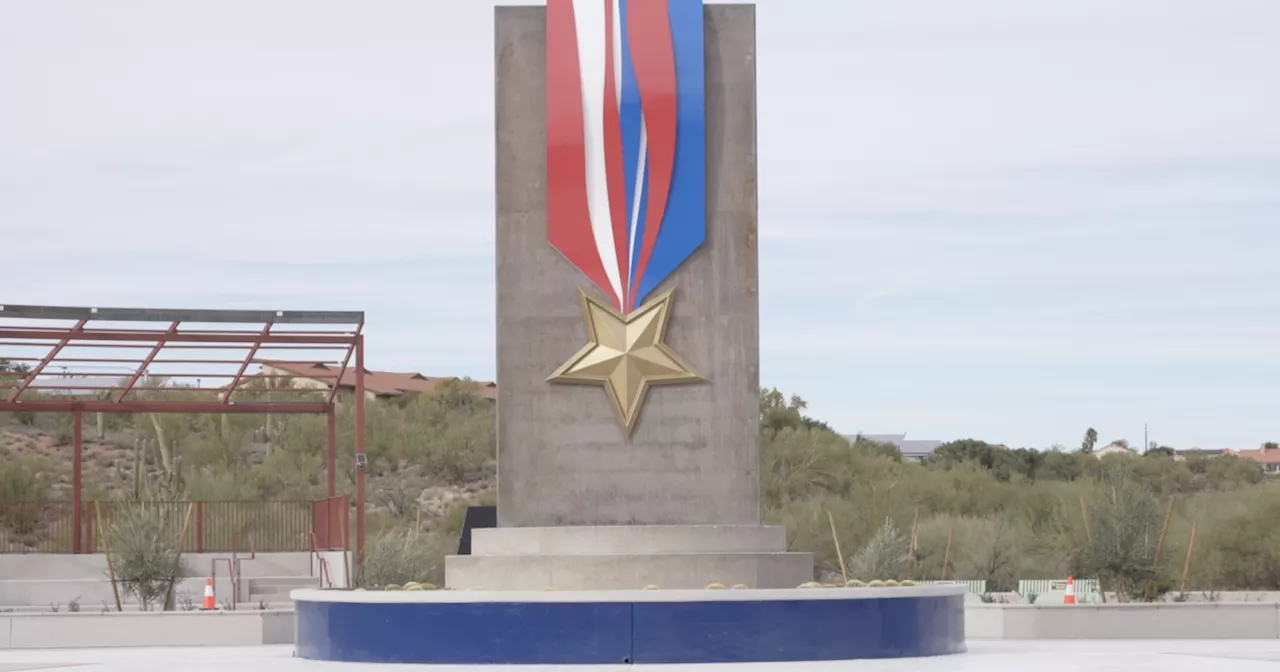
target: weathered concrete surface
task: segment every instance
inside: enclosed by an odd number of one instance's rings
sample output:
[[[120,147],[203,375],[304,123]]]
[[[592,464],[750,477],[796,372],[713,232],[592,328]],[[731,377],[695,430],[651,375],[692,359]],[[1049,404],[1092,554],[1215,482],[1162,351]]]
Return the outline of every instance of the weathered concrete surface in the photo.
[[[478,556],[513,555],[558,555],[783,552],[787,550],[786,529],[780,526],[751,525],[747,526],[652,526],[631,526],[513,527],[472,530],[471,553]]]
[[[563,590],[592,590],[641,589],[648,585],[658,585],[665,589],[702,589],[712,582],[727,586],[742,584],[752,588],[774,589],[795,588],[812,577],[813,559],[811,554],[779,552],[729,553],[700,552],[696,553],[659,553],[641,554],[450,556],[446,558],[446,587],[463,590],[481,588],[488,590],[540,590],[551,587]]]
[[[497,332],[499,408],[499,526],[757,524],[761,519],[758,431],[758,349],[755,67],[755,11],[751,5],[712,5],[705,8],[707,171],[707,242],[663,285],[677,287],[667,342],[710,381],[705,384],[652,389],[630,441],[624,440],[604,391],[597,387],[548,384],[545,379],[585,343],[585,332],[576,297],[577,288],[590,283],[546,241],[545,150],[545,8],[500,6],[496,11]]]

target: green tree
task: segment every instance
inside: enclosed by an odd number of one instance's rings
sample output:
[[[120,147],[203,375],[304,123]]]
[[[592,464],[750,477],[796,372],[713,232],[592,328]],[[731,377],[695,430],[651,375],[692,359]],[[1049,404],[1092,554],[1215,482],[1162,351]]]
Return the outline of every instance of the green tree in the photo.
[[[1086,430],[1081,448],[1081,452],[1087,454],[1091,453],[1094,451],[1098,438],[1098,432],[1093,428],[1091,427]]]
[[[854,448],[867,454],[882,456],[900,462],[903,456],[897,446],[891,443],[872,440],[858,434],[852,443]]]
[[[797,395],[786,396],[776,388],[762,388],[760,392],[761,430],[765,435],[774,435],[785,429],[805,428],[832,431],[827,424],[810,418],[803,413],[807,407],[807,402]]]

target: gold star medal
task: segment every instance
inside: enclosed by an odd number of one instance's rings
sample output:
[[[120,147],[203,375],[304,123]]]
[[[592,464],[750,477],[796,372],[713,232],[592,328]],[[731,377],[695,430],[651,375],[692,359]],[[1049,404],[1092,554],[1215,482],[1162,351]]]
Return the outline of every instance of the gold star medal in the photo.
[[[579,298],[587,334],[587,343],[546,380],[557,383],[590,384],[603,386],[625,432],[629,436],[638,417],[649,387],[655,385],[701,382],[705,380],[694,368],[664,343],[673,298],[674,288],[662,293],[628,315],[624,315],[604,300],[590,295],[579,288]]]

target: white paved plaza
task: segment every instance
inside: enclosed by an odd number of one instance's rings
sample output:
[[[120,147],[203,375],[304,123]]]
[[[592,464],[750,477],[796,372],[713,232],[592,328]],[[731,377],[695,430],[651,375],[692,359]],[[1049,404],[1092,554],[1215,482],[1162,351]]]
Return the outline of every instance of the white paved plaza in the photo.
[[[683,670],[713,672],[733,670],[743,672],[1102,672],[1198,672],[1215,669],[1235,672],[1280,671],[1280,640],[1220,640],[1174,641],[1135,640],[1125,641],[970,641],[968,654],[940,658],[791,664],[679,665],[651,667],[668,672]],[[0,651],[0,672],[39,670],[70,670],[76,672],[171,672],[176,670],[254,672],[294,672],[447,671],[501,670],[511,672],[522,670],[589,669],[596,671],[633,669],[623,666],[593,666],[589,668],[537,667],[460,667],[323,663],[293,659],[291,645],[248,648],[180,648]]]

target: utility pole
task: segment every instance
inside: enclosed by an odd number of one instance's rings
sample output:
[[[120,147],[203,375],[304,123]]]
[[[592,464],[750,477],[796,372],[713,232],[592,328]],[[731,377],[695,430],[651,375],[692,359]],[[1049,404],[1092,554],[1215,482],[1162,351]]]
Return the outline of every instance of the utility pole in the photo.
[[[1148,424],[1144,421],[1144,452],[1150,451],[1150,445],[1148,433]]]

